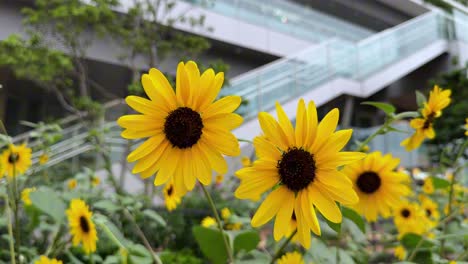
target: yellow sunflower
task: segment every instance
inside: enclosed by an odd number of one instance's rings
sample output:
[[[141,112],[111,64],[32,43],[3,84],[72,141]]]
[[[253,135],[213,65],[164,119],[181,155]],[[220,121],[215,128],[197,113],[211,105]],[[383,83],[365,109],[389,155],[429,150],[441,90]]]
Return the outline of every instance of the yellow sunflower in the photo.
[[[39,158],[39,163],[40,165],[44,165],[49,160],[49,156],[48,155],[44,153],[45,154],[42,154]]]
[[[173,180],[165,185],[164,192],[164,198],[166,207],[168,211],[172,211],[177,208],[177,207],[181,202],[181,198],[177,193],[174,187]]]
[[[435,85],[430,93],[429,97],[428,102],[425,103],[424,108],[422,112],[423,116],[428,116],[432,114],[436,117],[440,117],[442,113],[442,110],[448,106],[450,104],[451,100],[450,95],[451,97],[451,90],[448,89],[444,90],[439,87],[440,86]]]
[[[181,62],[177,67],[176,86],[175,92],[163,74],[158,69],[151,69],[148,74],[142,74],[142,85],[150,100],[135,96],[127,96],[126,102],[141,115],[126,115],[119,118],[117,123],[125,129],[122,133],[122,137],[129,139],[149,138],[128,156],[127,161],[136,163],[132,172],[140,174],[143,179],[156,174],[154,182],[156,186],[162,185],[174,178],[174,187],[180,195],[194,188],[197,179],[204,185],[210,184],[212,177],[212,169],[221,174],[227,173],[228,167],[223,155],[236,156],[240,154],[239,144],[236,137],[230,131],[240,125],[243,120],[241,116],[233,113],[240,105],[242,99],[238,96],[227,96],[215,101],[223,83],[224,73],[216,73],[210,68],[200,75],[196,62],[190,61],[185,64]]]
[[[0,163],[2,164],[3,172],[0,177],[6,176],[11,177],[21,174],[25,173],[27,169],[31,166],[31,154],[32,150],[27,147],[25,143],[21,145],[17,146],[11,143],[8,148],[4,151],[0,157]]]
[[[100,178],[95,175],[93,177],[92,175],[91,183],[93,187],[95,187],[99,185],[100,183]]]
[[[32,204],[32,202],[30,198],[30,193],[35,191],[37,189],[35,188],[25,188],[21,193],[21,200],[22,200],[24,204],[28,206]]]
[[[369,154],[364,159],[343,167],[342,173],[347,175],[353,183],[353,186],[359,197],[359,202],[351,207],[364,216],[367,220],[372,222],[376,221],[379,215],[385,218],[391,216],[391,208],[399,204],[402,198],[411,192],[407,185],[409,181],[409,176],[405,173],[394,171],[398,165],[400,160],[388,154],[384,156],[379,152],[374,152]]]
[[[426,177],[424,180],[424,183],[422,187],[423,192],[427,194],[431,194],[434,193],[434,188],[432,180],[430,177]]]
[[[440,216],[437,203],[436,203],[428,197],[426,196],[421,195],[420,194],[419,199],[421,203],[422,210],[424,211],[426,217],[429,221],[431,227],[435,227],[440,217]]]
[[[468,136],[468,118],[466,118],[465,121],[465,126],[464,124],[465,132],[465,136]]]
[[[236,222],[234,223],[226,224],[226,230],[234,230],[232,231],[240,230],[242,226],[242,223],[238,222]]]
[[[417,204],[404,201],[398,206],[394,210],[394,222],[399,234],[399,239],[407,233],[412,233],[420,235],[424,234],[428,230],[429,226],[426,218],[421,208]]]
[[[204,227],[213,227],[217,225],[216,220],[212,217],[208,216],[206,217],[202,220],[201,225]]]
[[[61,264],[64,263],[60,260],[54,259],[49,259],[48,257],[44,256],[40,256],[40,258],[33,263],[36,264]]]
[[[224,220],[228,220],[231,216],[231,210],[230,212],[229,208],[226,208],[226,207],[221,210],[221,215]]]
[[[96,241],[98,240],[97,233],[94,222],[92,220],[92,213],[89,209],[88,205],[84,201],[80,199],[73,199],[70,204],[70,206],[66,213],[68,217],[70,232],[73,238],[72,242],[74,246],[78,246],[81,242],[84,250],[88,254],[92,253],[96,251]]]
[[[222,174],[217,174],[215,177],[215,183],[216,185],[220,185],[223,181],[224,177]]]
[[[72,190],[76,188],[77,186],[77,181],[76,179],[72,179],[68,181],[68,185],[67,183],[69,189]]]
[[[288,253],[287,253],[280,258],[277,262],[279,264],[303,264],[305,263],[303,259],[301,254],[295,251],[296,252]]]
[[[315,104],[311,101],[306,109],[305,101],[301,99],[298,104],[295,130],[280,104],[276,103],[276,111],[278,115],[279,124],[270,114],[263,112],[259,114],[259,121],[264,134],[255,138],[254,143],[256,155],[259,159],[254,162],[252,167],[243,168],[236,172],[241,181],[240,185],[235,192],[235,196],[240,199],[258,200],[264,192],[272,190],[263,202],[255,214],[251,222],[253,227],[258,227],[268,222],[276,215],[275,227],[280,237],[286,235],[291,217],[294,212],[297,218],[298,234],[298,239],[304,247],[309,248],[311,238],[310,229],[317,235],[322,234],[315,211],[316,207],[326,219],[337,224],[342,221],[341,211],[336,203],[353,204],[358,202],[358,198],[352,187],[351,181],[336,168],[363,158],[366,154],[358,152],[340,152],[350,139],[352,133],[351,129],[334,132],[338,123],[339,113],[338,109],[334,109],[327,114],[319,124]]]
[[[244,155],[241,159],[242,166],[245,167],[249,167],[253,164],[252,163],[249,157],[245,156]]]
[[[397,246],[394,250],[394,255],[400,260],[404,260],[406,258],[407,254],[406,250],[403,246],[399,245],[401,246]]]

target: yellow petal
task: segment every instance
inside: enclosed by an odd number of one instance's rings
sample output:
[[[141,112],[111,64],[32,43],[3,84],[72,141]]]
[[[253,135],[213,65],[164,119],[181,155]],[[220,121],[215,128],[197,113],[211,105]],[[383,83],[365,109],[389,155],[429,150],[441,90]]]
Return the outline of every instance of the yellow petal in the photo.
[[[294,210],[296,214],[297,222],[297,233],[299,242],[301,243],[304,248],[308,249],[310,246],[311,237],[309,225],[307,223],[305,219],[304,212],[303,212],[300,199],[296,198],[295,206]]]
[[[254,144],[257,157],[264,159],[276,161],[280,160],[281,156],[281,152],[264,137],[255,137],[253,143]]]
[[[287,116],[280,104],[276,101],[276,110],[278,118],[279,123],[285,135],[288,140],[288,145],[294,145],[295,141],[295,133],[294,129],[290,120]]]
[[[321,231],[317,216],[316,215],[312,200],[313,199],[307,189],[305,189],[299,193],[299,198],[297,199],[301,199],[302,212],[304,217],[304,221],[308,224],[309,228],[317,235],[319,236],[321,235]]]
[[[204,93],[203,94],[200,99],[200,106],[199,108],[201,112],[208,110],[207,108],[211,107],[211,103],[216,99],[223,84],[224,80],[224,74],[225,73],[221,72],[216,74],[210,86],[204,87],[206,88]],[[231,111],[226,111],[229,112],[233,112]]]
[[[342,215],[340,210],[336,204],[335,201],[330,198],[326,194],[321,192],[320,189],[313,185],[309,185],[308,190],[309,194],[312,198],[312,202],[325,218],[334,223],[340,223],[342,220]]]
[[[188,61],[185,66],[185,67],[188,77],[190,85],[191,91],[192,96],[191,101],[187,102],[188,105],[194,105],[194,102],[198,102],[200,95],[201,89],[203,88],[199,85],[201,84],[200,77],[200,72],[196,63],[192,61]]]
[[[338,124],[339,115],[339,111],[336,107],[335,109],[331,110],[321,121],[317,128],[317,135],[312,146],[313,153],[316,153],[319,148],[325,143],[336,129],[337,124]]]
[[[208,160],[210,164],[210,168],[211,166],[217,173],[222,174],[226,174],[228,170],[228,166],[226,161],[220,153],[213,149],[208,145],[203,142],[203,140],[200,140],[198,144],[200,144],[199,148],[203,153]]]
[[[296,146],[301,146],[305,145],[305,143],[307,135],[308,127],[307,128],[308,122],[307,113],[304,100],[300,99],[298,103],[296,117],[296,127],[295,132]]]
[[[242,124],[243,120],[243,119],[240,115],[233,113],[224,113],[220,114],[214,115],[208,118],[203,119],[203,123],[206,127],[210,127],[212,126],[217,127],[221,127],[227,130],[232,130],[238,127]]]
[[[278,124],[271,115],[265,112],[261,112],[258,116],[260,125],[263,131],[269,140],[270,140],[276,145],[283,150],[287,150],[289,146],[287,143],[287,141],[286,137],[281,129],[280,129]]]
[[[237,109],[239,106],[241,102],[241,97],[239,96],[226,96],[208,106],[204,112],[202,112],[202,116],[205,120],[217,114],[230,113]]]
[[[135,96],[127,96],[125,99],[126,103],[132,108],[138,112],[145,114],[164,118],[167,114],[159,105],[154,103],[147,99],[141,97]]]
[[[294,206],[294,193],[291,192],[290,194],[285,197],[284,198],[283,203],[276,217],[274,227],[274,239],[277,241],[287,234],[289,228],[289,224],[291,220]]]
[[[166,151],[160,162],[161,162],[160,168],[156,176],[154,181],[154,185],[157,186],[164,184],[172,177],[174,176],[174,173],[178,165],[180,157],[179,155],[175,155],[176,153],[176,149],[171,146],[169,146],[166,150]]]
[[[190,107],[192,105],[188,104],[192,101],[192,93],[189,80],[188,75],[186,71],[185,66],[183,62],[179,62],[177,69],[176,78],[176,95],[177,101],[179,106],[186,106]]]
[[[215,129],[213,127],[209,128],[204,128],[202,136],[200,140],[223,154],[230,156],[236,156],[240,155],[240,147],[239,143],[234,135],[228,131],[219,129]]]
[[[128,155],[127,160],[129,162],[133,162],[141,158],[146,156],[154,150],[165,138],[164,134],[161,134],[163,133],[153,136],[144,142]]]
[[[176,98],[174,90],[163,73],[158,70],[154,68],[152,68],[149,72],[149,76],[150,76],[161,97],[164,98],[165,104],[167,104],[171,110],[176,109]]]
[[[256,212],[252,219],[251,224],[254,228],[262,225],[266,223],[274,217],[278,211],[281,206],[283,201],[286,199],[290,192],[284,187],[279,187],[268,195]]]
[[[308,105],[307,111],[308,123],[308,136],[306,140],[306,148],[310,148],[315,140],[317,135],[317,130],[318,120],[316,107],[314,101],[310,101]]]

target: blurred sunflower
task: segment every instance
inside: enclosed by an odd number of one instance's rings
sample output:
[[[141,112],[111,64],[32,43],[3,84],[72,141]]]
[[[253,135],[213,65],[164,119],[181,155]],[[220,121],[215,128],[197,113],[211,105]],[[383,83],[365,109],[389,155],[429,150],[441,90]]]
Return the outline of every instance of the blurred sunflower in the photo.
[[[60,260],[54,259],[49,259],[48,257],[44,256],[40,256],[40,258],[33,263],[36,264],[61,264],[64,263]]]
[[[213,227],[217,225],[216,220],[212,217],[208,216],[204,218],[201,223],[202,226],[207,228],[209,227]]]
[[[25,173],[27,169],[31,166],[31,154],[32,150],[27,147],[25,143],[21,145],[17,146],[11,143],[8,148],[4,151],[0,157],[0,162],[2,165],[2,169],[3,173],[0,176],[0,178],[6,175],[9,177],[17,176],[16,175]]]
[[[403,246],[399,245],[401,246],[397,246],[394,250],[394,254],[398,259],[402,261],[403,260],[406,258],[407,254],[406,250]]]
[[[424,183],[422,187],[423,192],[427,194],[431,194],[434,193],[434,188],[433,184],[432,179],[431,177],[427,177],[424,179]]]
[[[221,210],[221,215],[224,220],[228,220],[231,216],[231,210],[230,212],[229,208],[226,207]]]
[[[49,160],[49,156],[48,155],[44,153],[45,154],[42,154],[39,158],[39,163],[40,165],[44,165]]]
[[[74,239],[72,240],[74,247],[82,243],[84,251],[88,254],[92,253],[96,251],[96,241],[98,240],[97,233],[94,222],[92,220],[92,213],[89,209],[88,205],[84,201],[80,199],[71,200],[69,209],[67,209],[66,213],[68,218],[70,233]]]
[[[69,180],[67,185],[70,190],[72,190],[76,188],[77,186],[77,181],[76,179],[72,179],[70,180]]]
[[[235,192],[235,196],[240,199],[258,200],[263,193],[273,188],[256,212],[251,222],[253,227],[258,227],[266,223],[276,216],[275,227],[278,231],[278,236],[283,236],[287,231],[293,211],[297,217],[298,239],[304,247],[309,248],[311,238],[310,229],[317,235],[322,234],[315,211],[316,207],[326,219],[337,224],[342,221],[341,211],[335,202],[346,204],[354,204],[358,202],[358,198],[352,187],[352,182],[342,173],[338,171],[337,167],[351,163],[364,157],[365,153],[355,152],[340,152],[350,139],[352,133],[351,129],[334,132],[338,123],[339,113],[338,109],[334,109],[327,114],[319,124],[315,104],[311,101],[306,109],[305,102],[301,99],[298,104],[295,130],[280,104],[276,103],[276,111],[278,115],[279,123],[269,114],[264,112],[259,114],[259,122],[264,134],[255,138],[254,143],[256,155],[259,159],[254,162],[252,167],[243,168],[236,172],[241,181],[240,185]]]
[[[234,222],[236,223],[232,223],[226,224],[226,230],[234,230],[232,231],[240,230],[242,226],[242,223],[238,222]]]
[[[252,163],[249,157],[245,156],[244,155],[241,159],[241,164],[242,162],[243,167],[249,167],[253,164]]]
[[[451,99],[450,100],[451,90],[442,90],[436,85],[430,93],[429,100],[425,103],[423,108],[421,111],[422,117],[415,118],[410,121],[410,126],[416,131],[413,135],[406,139],[401,142],[401,146],[404,146],[407,151],[411,151],[417,148],[421,145],[425,138],[432,139],[435,137],[435,132],[433,128],[433,124],[436,118],[440,117],[443,109],[447,107],[450,103]]]
[[[372,222],[377,221],[378,214],[385,218],[391,216],[391,208],[397,206],[403,197],[409,194],[410,190],[407,186],[410,180],[408,175],[404,173],[395,171],[400,161],[398,158],[394,158],[390,153],[384,156],[379,152],[374,152],[369,154],[364,159],[348,165],[343,168],[342,173],[346,175],[353,182],[353,186],[359,197],[359,202],[351,207],[364,216],[367,220]]]
[[[303,259],[301,254],[295,251],[296,252],[288,253],[287,253],[280,258],[277,262],[279,264],[303,264],[305,263]]]
[[[418,205],[414,203],[407,202],[403,202],[398,206],[394,209],[394,222],[399,234],[400,239],[404,234],[408,233],[412,233],[416,234],[421,235],[427,231],[429,227],[425,217],[424,213]]]
[[[190,61],[185,64],[182,62],[178,64],[176,76],[176,88],[175,92],[163,74],[158,70],[154,68],[142,76],[142,85],[150,100],[135,96],[127,96],[126,103],[142,115],[126,115],[119,118],[117,123],[125,129],[122,133],[122,137],[129,139],[150,138],[126,157],[129,162],[136,162],[132,172],[140,174],[143,179],[156,174],[154,182],[156,186],[163,185],[174,177],[174,187],[181,195],[194,188],[197,179],[204,185],[210,184],[212,177],[212,169],[221,174],[225,174],[228,169],[227,163],[222,155],[236,156],[240,154],[239,144],[236,138],[230,131],[240,125],[243,120],[241,116],[232,112],[239,107],[242,99],[238,96],[227,96],[215,102],[223,83],[224,76],[222,72],[215,75],[213,69],[208,69],[201,76],[196,62]]]
[[[30,198],[30,193],[35,191],[37,189],[35,188],[25,188],[21,193],[21,200],[22,200],[24,204],[28,206],[32,204],[32,202]]]
[[[172,211],[177,208],[178,204],[180,204],[181,200],[181,197],[178,196],[174,187],[173,181],[171,181],[165,185],[164,192],[164,198],[166,207],[168,211]]]
[[[224,177],[222,174],[217,174],[215,177],[215,183],[216,185],[220,185],[223,181]]]
[[[435,227],[440,217],[440,215],[438,209],[438,205],[428,197],[420,194],[419,199],[421,203],[422,210],[424,210],[425,214],[425,215],[429,221],[431,227]]]
[[[466,118],[465,121],[465,126],[464,124],[465,132],[465,136],[468,136],[468,118]]]

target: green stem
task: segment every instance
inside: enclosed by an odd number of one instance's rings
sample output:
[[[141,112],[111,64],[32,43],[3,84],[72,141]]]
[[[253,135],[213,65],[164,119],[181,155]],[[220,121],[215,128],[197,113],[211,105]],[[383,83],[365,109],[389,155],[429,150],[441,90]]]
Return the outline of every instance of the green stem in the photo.
[[[152,256],[154,261],[158,264],[163,264],[160,258],[154,252],[149,242],[143,232],[140,228],[136,222],[134,218],[127,209],[124,209],[124,213],[129,220],[131,221],[134,226],[136,230],[138,235],[139,235],[148,251],[150,252]]]
[[[59,224],[56,231],[54,233],[53,237],[52,242],[47,249],[44,255],[46,256],[50,256],[49,255],[55,247],[58,241],[59,241],[61,230],[62,225],[60,224]]]
[[[237,140],[241,142],[245,142],[248,143],[253,144],[253,141],[247,139],[243,139],[239,138]]]
[[[273,264],[275,261],[276,260],[282,256],[283,251],[292,239],[297,232],[297,228],[295,231],[291,233],[291,234],[287,239],[280,247],[276,252],[271,261],[270,264]]]
[[[19,263],[20,249],[20,230],[18,204],[19,204],[18,187],[16,173],[15,164],[13,164],[13,183],[12,181],[13,189],[13,195],[14,209],[13,207],[14,212],[14,216],[15,226],[14,230],[15,236],[15,250],[17,254],[17,260]]]
[[[391,122],[386,121],[381,127],[367,138],[362,142],[360,144],[357,149],[357,151],[363,151],[364,147],[372,140],[378,135],[383,133],[387,127]]]
[[[12,225],[10,207],[9,202],[8,195],[6,195],[4,196],[5,202],[5,212],[7,220],[8,231],[9,237],[9,243],[10,255],[12,264],[16,264],[16,260],[15,253],[14,244],[13,229]]]
[[[447,213],[449,216],[452,212],[452,206],[454,191],[454,186],[456,182],[456,177],[459,172],[461,168],[460,166],[453,174],[453,176],[450,183],[449,195],[448,196],[448,211]],[[455,158],[454,163],[457,163],[458,159],[462,156],[465,151],[465,150],[468,145],[468,140],[464,140],[466,141],[461,145],[459,150]],[[441,256],[444,256],[445,252],[445,239],[442,239],[441,242],[440,252]],[[446,235],[448,230],[448,221],[444,223],[443,230],[443,234]]]
[[[224,245],[229,258],[229,263],[232,264],[234,263],[234,260],[232,252],[227,239],[224,233],[221,222],[220,218],[215,205],[210,195],[203,184],[200,184],[201,187],[209,203],[217,222],[218,227],[223,238]]]

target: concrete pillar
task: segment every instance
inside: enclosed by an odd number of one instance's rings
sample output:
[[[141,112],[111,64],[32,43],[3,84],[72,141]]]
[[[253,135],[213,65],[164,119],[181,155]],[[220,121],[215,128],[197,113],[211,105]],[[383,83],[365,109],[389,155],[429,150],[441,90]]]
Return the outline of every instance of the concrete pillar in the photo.
[[[351,126],[353,110],[354,106],[354,97],[352,96],[346,95],[344,108],[343,111],[341,122],[341,127],[344,128],[348,128]]]

